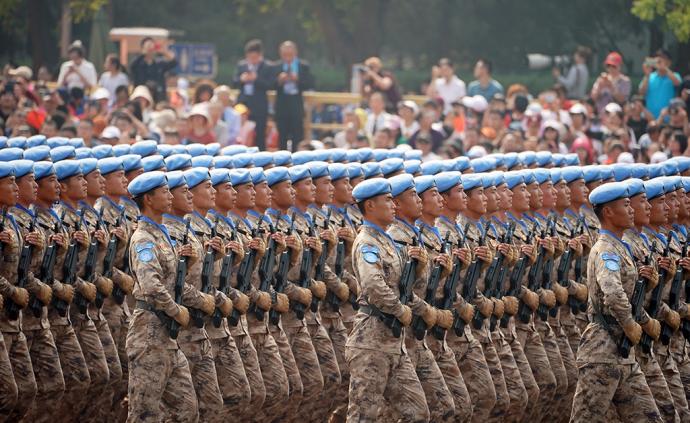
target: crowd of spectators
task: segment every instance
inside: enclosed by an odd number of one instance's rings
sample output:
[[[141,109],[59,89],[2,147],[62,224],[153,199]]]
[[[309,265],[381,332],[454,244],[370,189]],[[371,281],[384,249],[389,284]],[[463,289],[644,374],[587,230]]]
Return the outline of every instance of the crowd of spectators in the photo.
[[[569,69],[553,68],[554,86],[536,94],[520,84],[503,85],[492,76],[492,62],[484,58],[477,60],[471,81],[466,83],[449,58],[441,58],[433,69],[424,90],[426,102],[406,101],[394,73],[384,68],[381,60],[375,56],[352,68],[361,75],[361,102],[337,109],[333,114],[343,128],[314,139],[304,132],[304,92],[313,89],[315,81],[308,63],[299,56],[297,45],[289,40],[279,45],[277,61],[266,60],[261,41],[250,40],[228,86],[208,80],[190,81],[174,75],[177,62],[167,43],[145,38],[141,41],[141,53],[125,68],[116,55],[107,55],[100,77],[93,63],[87,61],[82,43],[73,42],[55,80],[45,66],[35,72],[28,66],[5,66],[0,81],[0,136],[30,136],[36,134],[84,138],[86,145],[132,143],[141,139],[154,139],[161,143],[176,144],[189,142],[254,145],[262,149],[313,149],[334,147],[355,148],[361,147],[392,148],[403,143],[422,151],[424,160],[460,156],[478,157],[489,153],[549,150],[554,153],[577,152],[582,163],[657,162],[671,156],[688,155],[690,76],[683,77],[673,70],[673,58],[663,49],[645,60],[642,69],[644,76],[637,85],[624,72],[623,56],[618,52],[608,53],[601,74],[590,79],[589,49],[577,48]],[[269,102],[267,91],[276,90],[274,102]]]

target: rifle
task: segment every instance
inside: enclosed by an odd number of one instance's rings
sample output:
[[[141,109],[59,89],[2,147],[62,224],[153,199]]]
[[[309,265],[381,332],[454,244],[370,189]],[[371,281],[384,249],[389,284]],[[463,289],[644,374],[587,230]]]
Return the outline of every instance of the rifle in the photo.
[[[535,263],[531,266],[528,275],[528,281],[529,279],[528,288],[535,293],[539,287],[538,275],[541,270],[546,252],[546,248],[541,245]],[[518,317],[523,323],[527,323],[531,320],[532,312],[527,304],[522,301],[521,300],[518,311]],[[549,218],[546,223],[540,234],[540,239],[545,239],[552,223],[551,218]]]
[[[314,277],[315,280],[323,282],[326,264],[327,256],[328,258],[329,242],[325,238],[322,242],[322,250],[321,254],[318,258]],[[309,309],[313,312],[318,312],[318,307],[319,299],[314,295]],[[324,221],[322,229],[327,231],[330,220],[332,211],[329,207],[326,218]]]
[[[276,256],[276,251],[277,245],[275,241],[271,236],[275,233],[275,229],[272,223],[269,223],[269,231],[268,244],[266,251],[259,264],[259,277],[260,279],[259,290],[263,292],[269,292],[272,282]],[[256,306],[256,304],[252,304],[249,311],[254,313],[256,320],[263,321],[264,317],[264,310]],[[262,224],[260,220],[259,225]]]
[[[510,282],[509,295],[515,297],[519,294],[521,287],[521,283],[530,260],[528,256],[524,254],[522,254],[510,275]],[[526,245],[530,245],[532,243],[536,229],[536,225],[534,225],[527,236]],[[500,326],[507,329],[511,315],[504,314],[501,320]]]
[[[292,252],[290,248],[286,248],[283,252],[280,257],[277,274],[276,272],[275,276],[274,292],[278,293],[283,293],[287,284],[287,276],[290,264]],[[280,321],[281,315],[277,310],[271,309],[269,313],[269,320],[273,325],[278,325]],[[294,219],[292,219],[291,225],[287,232],[288,236],[294,231]]]
[[[482,261],[475,256],[468,269],[463,284],[463,296],[466,301],[469,302],[473,301],[477,295],[477,289],[476,284],[481,273]],[[484,319],[479,310],[477,308],[472,322],[475,329],[481,329]],[[478,246],[480,247],[485,245],[488,233],[491,226],[491,221],[487,220],[482,234],[479,241]],[[456,319],[460,319],[459,315]]]
[[[659,272],[659,277],[657,286],[653,289],[647,312],[649,317],[655,319],[662,304],[662,295],[667,275],[667,269],[661,268]],[[651,352],[653,340],[648,334],[643,333],[640,341],[640,345],[643,351],[648,354]],[[669,255],[671,238],[674,236],[674,231],[670,231],[666,245],[664,248],[663,257],[668,257]]]
[[[494,277],[495,281],[492,280],[490,284],[494,286],[494,297],[500,300],[503,296],[503,286],[508,270],[508,266],[504,265],[505,257],[500,257],[501,259],[498,265],[499,271],[494,273],[498,276]],[[503,238],[503,243],[512,244],[512,241],[515,228],[515,223],[511,221]],[[490,317],[490,331],[495,330],[497,323],[497,318],[493,313]]]
[[[583,263],[585,255],[583,251],[583,255],[576,258],[573,268],[574,274],[574,278],[577,283],[582,283],[583,273]],[[573,309],[571,305],[571,310],[573,314],[577,314],[580,312],[587,312],[587,301],[584,301],[577,304],[577,309]],[[580,219],[579,219],[582,230],[581,234],[584,233],[584,230],[587,226],[583,216],[580,216]],[[591,234],[590,230],[587,232]]]
[[[103,276],[107,278],[112,278],[114,264],[116,253],[118,249],[119,243],[118,237],[113,235],[110,239],[107,248],[103,264],[104,268],[103,272]],[[117,304],[120,305],[124,302],[126,294],[118,284],[113,284],[112,297]],[[119,215],[114,227],[118,228],[121,226],[124,213],[124,207],[122,211]]]
[[[672,311],[677,311],[680,306],[680,299],[681,285],[683,282],[683,270],[682,266],[678,265],[673,279],[669,295],[668,304]],[[664,345],[668,345],[673,335],[673,330],[665,321],[661,323],[661,328],[660,339]],[[688,245],[687,242],[683,245],[681,257],[685,257],[687,254],[687,249]],[[685,326],[683,328],[683,336],[687,339]],[[687,320],[683,319],[681,325],[686,326]]]
[[[78,262],[79,246],[78,242],[72,237],[69,244],[63,265],[63,279],[65,284],[74,285],[76,278],[76,267]],[[64,317],[67,313],[69,304],[65,301],[53,296],[53,305],[61,317]],[[75,292],[75,301],[79,307],[79,311],[83,314],[85,313],[88,303],[79,292]],[[83,211],[78,212],[78,218],[75,227],[75,232],[80,231],[81,227],[81,220]],[[64,221],[65,213],[63,212],[61,219]]]
[[[542,285],[543,289],[550,290],[552,286],[553,282],[551,275],[553,268],[554,259],[555,258],[551,257],[546,260],[542,269]],[[549,313],[548,307],[544,304],[539,304],[537,312],[542,321],[547,321]],[[556,217],[554,213],[550,233],[551,238],[556,236]],[[553,308],[557,310],[557,305]]]
[[[33,250],[33,246],[29,243],[24,241],[20,255],[18,266],[17,287],[21,288],[25,288],[28,281],[29,267],[31,263],[31,258]],[[9,296],[5,298],[4,309],[9,320],[14,320],[18,319],[21,308]],[[42,310],[42,305],[32,293],[30,296],[30,303],[32,311],[36,312],[35,306],[37,306],[39,317]],[[33,233],[37,216],[34,215],[28,229],[28,233]]]
[[[201,280],[201,293],[208,294],[212,293],[212,283],[211,279],[213,275],[215,259],[215,252],[211,246],[209,245],[206,250],[202,265]],[[204,321],[205,313],[198,309],[193,309],[189,311],[195,327],[200,328],[204,328]],[[215,308],[212,317],[214,321],[219,321],[218,328],[222,320],[222,316],[217,308]],[[211,228],[210,240],[211,239],[216,237],[218,220],[217,218],[215,223]]]
[[[237,288],[240,292],[245,293],[249,291],[255,258],[257,253],[255,249],[250,249],[249,254],[245,256],[239,267],[237,277]],[[219,290],[226,294],[229,292],[229,283],[232,265],[234,260],[234,254],[231,250],[224,258],[221,267]],[[238,325],[241,315],[238,309],[233,308],[232,312],[227,318],[228,324],[234,327]],[[230,238],[231,242],[236,236],[236,229],[234,226]],[[220,320],[214,314],[214,325],[220,326]],[[256,230],[253,230],[251,234],[252,239],[256,237]]]
[[[426,287],[424,300],[427,304],[432,305],[435,303],[435,296],[441,277],[444,268],[438,263],[436,263],[433,268],[428,282]],[[425,337],[427,330],[429,329],[421,316],[415,315],[412,321],[411,327],[416,339],[421,340]],[[442,254],[450,254],[450,232],[447,232],[445,239],[442,246]]]
[[[92,234],[86,257],[84,271],[84,280],[92,283],[95,277],[96,257],[98,249],[98,241]],[[97,290],[96,293],[95,304],[97,308],[101,308],[105,299],[104,295]],[[77,304],[80,312],[85,313],[88,306],[88,302],[81,303],[77,300]],[[100,229],[102,213],[104,209],[101,209],[101,213],[97,215],[97,220],[94,233]]]
[[[446,281],[443,290],[443,296],[437,304],[437,307],[447,310],[453,310],[454,319],[451,329],[455,332],[456,336],[462,336],[464,330],[465,322],[459,315],[453,306],[457,293],[457,286],[460,280],[460,273],[462,266],[461,260],[456,255],[454,258],[453,269]],[[446,329],[436,325],[432,329],[432,333],[437,340],[444,340]],[[470,223],[467,223],[462,234],[462,238],[458,242],[457,247],[462,248],[466,242],[466,236],[469,229]]]
[[[560,285],[566,288],[571,284],[568,277],[569,274],[574,252],[569,246],[561,257],[557,271],[557,280]],[[569,296],[568,300],[568,304],[573,314],[579,313],[579,305],[577,301],[573,296]],[[573,231],[571,235],[578,232],[581,236],[583,229],[580,221],[579,220],[578,225]],[[551,317],[556,317],[558,310],[558,305],[548,311]]]
[[[344,269],[346,250],[345,242],[341,239],[339,239],[336,248],[336,254],[334,267],[334,271],[338,279],[342,280]],[[329,290],[325,300],[328,305],[330,305],[331,309],[335,312],[339,311],[341,302],[340,301],[333,291]],[[359,306],[356,295],[352,292],[350,292],[348,300],[352,307],[355,311],[359,309]],[[341,221],[341,228],[345,228],[346,221],[344,217]],[[347,208],[345,211],[345,217],[347,214]]]
[[[299,280],[297,281],[298,287],[307,288],[311,285],[311,269],[313,261],[313,256],[314,252],[312,248],[308,247],[303,250],[303,253],[300,268]],[[290,305],[296,316],[300,320],[304,318],[304,314],[306,310],[306,306],[303,304],[295,301],[290,303]],[[309,225],[307,237],[315,237],[314,225],[313,222]],[[293,223],[296,217],[293,213]],[[314,296],[312,296],[312,305],[314,302]]]
[[[179,256],[178,263],[176,269],[174,292],[174,302],[179,305],[182,303],[182,297],[187,271],[187,256]],[[180,325],[177,321],[161,312],[157,313],[168,329],[168,332],[171,339],[176,339],[179,333]],[[190,219],[186,219],[185,233],[182,242],[182,246],[186,245],[188,241],[188,236],[190,229],[191,221]]]
[[[52,287],[54,281],[53,272],[58,250],[57,242],[53,240],[44,253],[39,272],[39,280]],[[30,307],[35,317],[38,318],[41,316],[43,304],[36,298],[34,296],[30,303]],[[60,229],[61,222],[64,218],[64,212],[63,215],[63,219],[55,222],[53,233],[57,234]]]
[[[648,281],[644,278],[640,277],[635,284],[631,300],[632,315],[635,321],[638,322],[642,319],[642,312],[644,309],[644,302]],[[628,357],[633,345],[629,338],[624,334],[622,334],[618,342],[617,347],[619,354],[624,358]],[[643,265],[649,265],[651,260],[651,251],[643,263]],[[656,250],[656,241],[653,245],[653,250]]]
[[[682,319],[681,322],[681,331],[683,335],[686,340],[690,340],[690,320]],[[687,238],[683,250],[682,257],[687,257],[690,241],[690,237]],[[690,296],[687,294],[690,294],[688,291],[690,287],[690,277],[684,281],[686,297],[686,302]],[[681,267],[681,279],[682,277],[682,269]],[[678,276],[678,273],[675,275]]]

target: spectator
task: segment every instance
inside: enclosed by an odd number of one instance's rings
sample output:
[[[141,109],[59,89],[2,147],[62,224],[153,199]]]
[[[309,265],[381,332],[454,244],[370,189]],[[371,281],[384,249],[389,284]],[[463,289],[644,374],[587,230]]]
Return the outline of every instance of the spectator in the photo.
[[[273,71],[268,63],[264,62],[262,43],[257,39],[248,41],[244,49],[245,59],[240,61],[237,66],[233,81],[234,86],[241,90],[237,102],[245,105],[248,109],[250,115],[242,122],[253,121],[255,125],[254,144],[261,150],[265,150],[265,135],[268,112],[268,100],[266,92],[272,85],[273,79]]]
[[[91,147],[93,146],[94,130],[94,124],[92,120],[88,118],[84,119],[81,119],[77,125],[77,136],[83,139],[86,146]]]
[[[474,77],[477,78],[468,85],[467,96],[471,96],[482,95],[488,102],[492,99],[494,95],[498,93],[503,94],[504,90],[501,84],[492,78],[492,65],[490,61],[486,59],[479,59],[475,65],[474,70]]]
[[[344,107],[342,121],[345,126],[345,130],[336,133],[334,137],[334,142],[337,148],[352,148],[353,143],[356,139],[357,135],[361,128],[361,122],[354,107],[349,106],[345,108]]]
[[[149,89],[145,86],[141,85],[134,88],[129,100],[137,103],[141,112],[140,120],[147,126],[150,122],[150,115],[153,110],[153,101]]]
[[[416,137],[415,148],[421,150],[422,154],[422,162],[426,162],[436,160],[442,158],[433,151],[432,142],[425,133],[420,135]]]
[[[40,134],[44,135],[48,138],[52,137],[57,136],[58,132],[58,124],[54,121],[50,119],[46,119],[48,120],[45,120],[41,128]]]
[[[374,134],[380,129],[388,127],[389,123],[393,116],[386,112],[386,105],[383,93],[377,92],[373,93],[369,101],[369,111],[364,129],[368,137],[373,138]]]
[[[308,62],[299,58],[296,44],[291,41],[284,41],[279,48],[280,61],[275,65],[276,85],[275,118],[279,135],[279,149],[284,150],[288,149],[288,140],[292,141],[291,149],[304,138],[304,128],[303,124],[304,112],[302,92],[313,89],[314,81]]]
[[[369,139],[365,133],[360,131],[356,136],[355,140],[352,144],[351,148],[361,148],[370,147],[371,145]]]
[[[211,120],[208,109],[208,103],[198,103],[193,106],[188,117],[189,125],[189,132],[184,136],[183,144],[199,143],[204,144],[208,144],[216,142],[216,139],[213,128],[211,126]]]
[[[419,128],[419,124],[417,120],[417,116],[419,109],[417,105],[414,101],[409,100],[401,102],[398,106],[398,114],[400,118],[400,129],[401,137],[399,143],[407,143],[414,134]]]
[[[587,66],[587,62],[592,50],[588,48],[580,45],[576,50],[573,56],[574,63],[568,71],[567,75],[562,76],[559,67],[554,67],[552,71],[553,75],[557,82],[564,86],[567,94],[567,98],[574,99],[583,99],[587,94],[587,90],[589,82],[589,71]]]
[[[209,102],[208,105],[208,111],[210,119],[210,124],[213,129],[216,141],[223,146],[227,146],[229,143],[229,131],[227,123],[221,119],[224,107],[220,101],[216,99]]]
[[[377,57],[370,57],[364,63],[364,67],[360,70],[362,73],[362,97],[368,102],[373,94],[377,92],[382,93],[385,103],[385,109],[390,113],[394,113],[398,103],[402,98],[398,84],[395,77],[390,71],[384,70],[381,60]]]
[[[198,83],[195,90],[193,103],[195,104],[209,102],[214,94],[214,85],[212,82],[204,80],[204,81]]]
[[[679,131],[675,131],[672,136],[671,140],[669,144],[669,152],[670,157],[674,157],[681,156],[685,154],[688,148],[688,137],[683,133]]]
[[[222,85],[214,88],[214,96],[223,106],[222,120],[225,122],[228,128],[228,143],[233,144],[235,143],[241,127],[241,119],[239,114],[233,109],[234,101],[231,96],[231,89],[226,85]]]
[[[112,106],[112,109],[119,109],[125,106],[129,99],[129,88],[125,85],[121,85],[116,88],[115,93],[115,102]]]
[[[681,82],[680,75],[670,69],[671,61],[671,57],[669,52],[663,49],[659,49],[656,53],[655,58],[646,59],[643,65],[643,71],[645,75],[640,84],[639,90],[641,95],[645,96],[647,109],[651,112],[654,117],[658,118],[664,108],[668,106],[672,98],[675,97],[676,88],[680,86]]]
[[[667,123],[669,127],[676,131],[685,132],[686,134],[690,134],[690,125],[688,121],[688,116],[685,107],[685,102],[678,98],[674,98],[670,103],[668,107],[663,110],[659,119],[662,122]]]
[[[443,101],[443,111],[445,115],[452,110],[452,104],[459,100],[467,94],[465,82],[463,81],[455,74],[452,62],[447,58],[443,58],[439,60],[438,66],[432,67],[432,78],[427,91],[427,96],[432,99],[440,97]]]
[[[610,103],[614,102],[622,105],[626,103],[631,91],[631,83],[629,78],[621,72],[621,66],[623,62],[622,56],[615,51],[608,54],[604,63],[607,71],[601,73],[594,83],[591,93],[592,97],[596,103],[598,115],[602,115],[606,106]]]
[[[114,145],[119,143],[122,136],[121,132],[119,128],[115,126],[108,126],[102,131],[100,138],[100,143],[105,144]]]
[[[114,54],[108,54],[105,60],[104,67],[105,71],[101,76],[98,83],[99,85],[107,90],[109,94],[109,106],[111,106],[115,103],[116,97],[116,91],[119,86],[129,86],[129,78],[125,72],[125,68],[121,65],[119,58]]]
[[[93,87],[97,84],[97,75],[96,70],[93,64],[84,58],[85,54],[81,41],[77,40],[71,44],[68,50],[68,56],[70,60],[63,63],[60,68],[57,84],[60,87],[65,87],[69,90],[74,88],[78,88],[84,91]]]
[[[435,115],[432,111],[427,111],[422,113],[419,123],[420,128],[411,138],[409,143],[412,148],[421,148],[417,146],[417,140],[422,137],[431,143],[430,147],[432,151],[438,151],[445,139],[444,134],[432,128],[432,124],[434,123]]]
[[[644,107],[644,98],[636,94],[626,105],[624,109],[625,119],[625,123],[633,132],[637,141],[646,133],[648,124],[655,119],[650,112]]]
[[[169,98],[169,102],[172,107],[179,113],[184,113],[188,112],[189,108],[189,95],[188,91],[189,87],[189,81],[185,78],[175,78],[175,89],[170,92]]]
[[[254,145],[256,123],[250,120],[250,114],[249,110],[245,105],[241,103],[235,106],[235,110],[238,114],[240,116],[241,122],[240,130],[236,142],[239,144],[250,146]]]
[[[4,133],[6,128],[6,123],[12,113],[16,110],[17,106],[17,98],[12,91],[7,89],[0,93],[0,133]]]
[[[378,148],[389,149],[394,147],[394,140],[392,135],[392,131],[388,128],[383,127],[377,130],[374,136],[373,140],[374,148]]]
[[[134,59],[130,66],[130,71],[133,85],[137,86],[144,85],[148,87],[153,96],[155,103],[162,101],[166,99],[166,94],[165,73],[175,68],[178,63],[175,59],[173,52],[168,47],[168,41],[156,42],[152,37],[144,37],[140,43],[142,53]]]

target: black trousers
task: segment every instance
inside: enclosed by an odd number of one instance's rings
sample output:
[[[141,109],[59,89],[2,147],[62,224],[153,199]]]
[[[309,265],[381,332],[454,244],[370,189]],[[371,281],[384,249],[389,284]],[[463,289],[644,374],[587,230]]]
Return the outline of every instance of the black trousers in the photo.
[[[304,113],[302,100],[301,96],[292,96],[281,101],[276,101],[276,124],[279,132],[280,148],[282,150],[288,149],[288,140],[292,140],[292,151],[295,151],[298,143],[304,139],[304,128],[303,123]]]

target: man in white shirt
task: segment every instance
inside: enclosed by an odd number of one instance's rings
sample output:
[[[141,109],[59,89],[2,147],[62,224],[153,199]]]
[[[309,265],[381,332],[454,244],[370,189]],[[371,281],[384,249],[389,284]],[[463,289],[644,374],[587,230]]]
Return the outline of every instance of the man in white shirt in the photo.
[[[84,59],[84,50],[81,41],[76,40],[70,47],[68,51],[68,56],[70,59],[61,65],[57,83],[59,87],[66,86],[69,90],[76,87],[87,90],[95,86],[97,82],[97,74],[94,65],[90,62]]]
[[[371,95],[369,102],[369,109],[370,109],[365,126],[365,131],[371,140],[377,131],[388,127],[392,116],[385,111],[386,104],[383,96],[380,92],[376,92]]]
[[[440,97],[443,100],[444,114],[446,114],[452,110],[452,103],[459,100],[466,95],[466,83],[455,75],[452,62],[447,58],[443,58],[439,60],[439,64],[432,69],[432,83],[428,86],[427,96],[431,98],[436,98]]]

